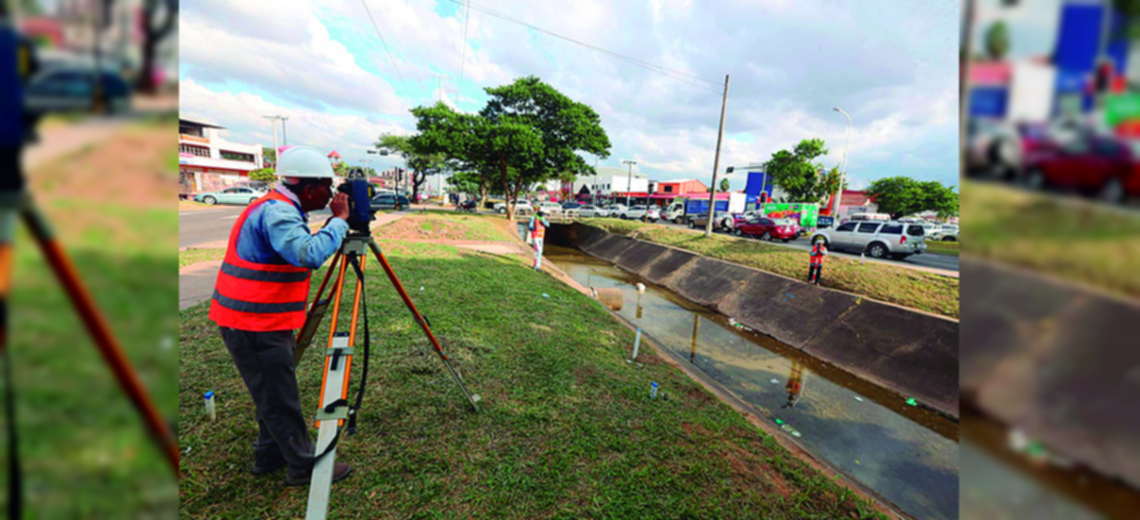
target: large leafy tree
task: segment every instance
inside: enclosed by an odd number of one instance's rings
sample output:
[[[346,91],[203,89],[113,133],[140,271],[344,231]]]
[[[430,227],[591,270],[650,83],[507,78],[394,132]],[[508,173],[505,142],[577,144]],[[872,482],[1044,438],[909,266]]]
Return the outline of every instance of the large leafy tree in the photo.
[[[272,187],[277,180],[275,172],[273,168],[261,168],[263,169],[254,170],[249,173],[249,179],[255,181],[261,181],[265,182]]]
[[[480,208],[485,201],[489,189],[489,185],[479,173],[475,171],[468,170],[451,175],[448,179],[448,183],[459,193],[474,195],[478,195],[480,200]]]
[[[767,164],[767,173],[773,180],[773,184],[779,187],[786,195],[781,202],[819,203],[840,189],[840,175],[837,167],[822,175],[823,165],[813,160],[828,153],[824,140],[817,138],[803,140],[790,151],[782,150],[775,153]]]
[[[513,219],[514,201],[523,187],[547,181],[562,175],[583,175],[593,170],[577,152],[583,151],[602,158],[608,157],[611,144],[600,122],[600,116],[589,106],[572,100],[536,77],[529,76],[502,87],[485,89],[490,98],[487,105],[480,113],[486,125],[497,130],[495,140],[506,147],[492,146],[487,149],[494,159],[497,154],[501,181],[508,198],[508,217]],[[529,156],[512,164],[505,160],[508,155],[516,155],[524,150]],[[515,171],[513,176],[507,166],[513,166]]]
[[[866,190],[874,199],[879,212],[886,213],[895,219],[927,211],[936,211],[942,218],[958,214],[958,194],[950,187],[946,187],[935,181],[922,182],[908,177],[897,176],[875,180]]]

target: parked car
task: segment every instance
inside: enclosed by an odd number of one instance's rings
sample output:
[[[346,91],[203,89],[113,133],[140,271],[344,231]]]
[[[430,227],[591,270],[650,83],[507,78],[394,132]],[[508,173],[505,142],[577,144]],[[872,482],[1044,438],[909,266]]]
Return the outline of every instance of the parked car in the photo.
[[[610,213],[606,209],[589,204],[584,204],[578,211],[578,216],[586,218],[601,218],[608,217]]]
[[[755,211],[749,211],[744,213],[724,214],[718,214],[716,218],[716,223],[715,228],[722,229],[730,233],[735,228],[737,224],[744,223],[752,219],[757,215]]]
[[[575,202],[568,202],[561,205],[563,210],[577,210],[582,208],[583,204]]]
[[[659,209],[655,206],[635,205],[625,210],[620,213],[620,218],[630,220],[636,220],[645,219],[651,222],[659,221],[661,217]]]
[[[1021,136],[1014,125],[1002,122],[971,118],[967,130],[967,171],[973,174],[987,173],[993,177],[1006,178],[1012,176],[1020,166]]]
[[[106,102],[106,111],[113,113],[122,113],[130,110],[132,88],[119,74],[105,70],[97,74],[94,69],[72,66],[58,66],[41,71],[32,78],[25,92],[25,105],[29,112],[40,114],[51,112],[82,111],[90,111],[94,109],[94,92],[97,81],[101,83]]]
[[[500,214],[507,214],[507,203],[504,201],[496,203],[493,207],[493,210]],[[524,199],[519,199],[515,201],[515,205],[516,209],[525,206],[530,205],[530,203]]]
[[[694,229],[698,228],[703,229],[707,226],[708,221],[708,217],[707,213],[690,216],[687,219],[687,224],[690,229]],[[714,222],[714,231],[716,227]]]
[[[1027,159],[1026,184],[1035,189],[1054,187],[1075,191],[1094,196],[1106,202],[1122,203],[1130,196],[1140,195],[1140,145],[1123,141],[1115,137],[1101,135],[1078,139],[1073,139],[1058,146],[1040,149]]]
[[[193,199],[196,202],[201,202],[208,205],[223,204],[235,204],[244,205],[252,203],[267,193],[244,186],[234,186],[217,191],[200,193],[195,195]]]
[[[537,209],[543,212],[547,215],[556,215],[562,213],[562,206],[555,202],[542,202],[537,205]]]
[[[942,226],[939,236],[935,239],[943,241],[958,241],[959,234],[959,230],[958,226],[948,225]]]
[[[738,237],[749,236],[765,241],[770,241],[776,238],[786,243],[797,237],[798,227],[792,219],[773,219],[766,217],[754,216],[750,219],[736,223],[732,230],[733,234]]]
[[[809,239],[812,244],[822,240],[829,249],[864,252],[873,258],[883,258],[890,257],[900,260],[914,254],[921,254],[926,251],[925,232],[921,224],[911,224],[894,221],[859,221],[844,223],[834,229],[817,230]]]
[[[405,195],[385,194],[374,195],[371,201],[370,206],[373,211],[388,209],[399,211],[410,207],[410,201]]]

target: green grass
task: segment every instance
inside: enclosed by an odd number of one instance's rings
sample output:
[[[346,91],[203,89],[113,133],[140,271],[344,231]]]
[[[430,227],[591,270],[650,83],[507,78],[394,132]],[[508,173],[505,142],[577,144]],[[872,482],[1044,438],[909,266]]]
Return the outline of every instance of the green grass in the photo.
[[[408,239],[435,239],[477,241],[502,241],[507,240],[502,231],[501,220],[494,217],[458,213],[450,211],[412,211],[398,221],[378,229],[374,233],[377,238]]]
[[[958,317],[959,279],[921,271],[872,262],[863,264],[856,260],[831,256],[826,260],[822,280],[823,286],[954,318]],[[806,279],[809,259],[806,251],[765,244],[759,241],[716,234],[706,238],[703,232],[614,219],[588,219],[586,223],[623,236],[637,230],[639,239],[689,250],[705,256],[724,260],[801,280]]]
[[[28,508],[39,518],[173,517],[177,512],[177,484],[158,449],[152,443],[132,405],[115,380],[28,233],[21,227],[17,234],[10,322],[12,326],[10,341]],[[43,203],[71,259],[161,413],[171,421],[175,419],[178,385],[174,376],[178,369],[176,249],[178,226],[175,212],[146,210],[86,200],[58,199]],[[7,486],[7,474],[0,475],[0,487]]]
[[[547,275],[529,270],[515,260],[435,244],[383,241],[380,246],[475,392],[483,396],[480,413],[473,414],[374,261],[368,264],[370,278],[366,298],[374,338],[368,385],[357,436],[340,439],[338,460],[354,464],[354,475],[333,487],[330,518],[874,518],[868,505],[784,450],[771,438],[677,370],[644,349],[641,369],[624,363],[635,336],[593,301]],[[180,414],[182,457],[181,518],[295,518],[303,516],[309,489],[283,487],[283,474],[254,478],[249,472],[257,424],[252,402],[203,304],[181,312]],[[311,418],[319,395],[323,359],[315,347],[306,353],[297,371],[304,409]],[[205,420],[200,395],[210,389],[217,394],[218,422]],[[668,401],[648,399],[653,380],[671,397]],[[354,393],[360,380],[358,368],[351,381]]]
[[[225,253],[225,249],[189,249],[179,252],[179,268],[201,262],[223,260]]]
[[[934,254],[938,254],[954,256],[959,256],[959,248],[960,242],[956,241],[939,241],[927,240],[927,253]]]
[[[1135,258],[1140,258],[1140,215],[1126,210],[1105,208],[1083,201],[1064,201],[1043,194],[1027,193],[1004,187],[974,183],[963,183],[962,191],[963,234],[970,236],[964,253],[1031,269],[1089,285],[1132,298],[1140,297],[1140,278],[1137,274]]]

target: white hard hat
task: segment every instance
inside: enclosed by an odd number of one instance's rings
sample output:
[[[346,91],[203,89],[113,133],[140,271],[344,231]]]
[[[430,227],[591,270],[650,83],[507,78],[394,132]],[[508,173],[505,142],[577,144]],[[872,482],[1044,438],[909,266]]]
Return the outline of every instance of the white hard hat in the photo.
[[[292,146],[280,153],[277,165],[277,176],[289,178],[327,178],[331,179],[335,177],[332,167],[325,154],[318,149],[310,146]]]

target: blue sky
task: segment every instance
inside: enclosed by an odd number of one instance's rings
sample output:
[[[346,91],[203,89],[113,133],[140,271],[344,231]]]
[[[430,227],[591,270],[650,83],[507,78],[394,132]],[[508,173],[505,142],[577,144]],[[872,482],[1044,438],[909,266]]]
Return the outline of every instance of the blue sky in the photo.
[[[386,169],[399,161],[364,154],[381,133],[412,134],[415,125],[408,109],[440,100],[464,111],[478,111],[487,99],[482,90],[533,74],[598,112],[614,148],[601,165],[619,166],[622,159],[636,159],[640,170],[659,180],[711,177],[720,107],[719,85],[726,73],[732,74],[721,160],[722,168],[760,162],[808,137],[824,138],[831,152],[820,161],[830,169],[842,159],[847,121],[831,108],[838,105],[851,114],[853,124],[848,165],[852,186],[860,187],[877,178],[900,175],[957,185],[957,53],[959,2],[888,0],[855,4],[838,0],[728,0],[697,6],[690,0],[539,2],[481,0],[476,4],[569,37],[704,79],[699,88],[471,9],[464,43],[462,9],[450,0],[365,0],[397,64],[393,67],[360,0],[308,0],[250,1],[199,0],[182,4],[180,35],[180,73],[183,116],[205,119],[227,127],[230,141],[272,145],[272,126],[262,115],[287,115],[289,143],[336,149],[351,162]],[[744,177],[730,178],[734,189],[744,188]],[[462,66],[462,98],[456,95]],[[445,75],[442,93],[435,73]]]

